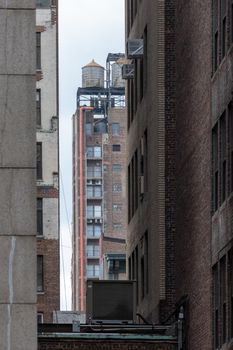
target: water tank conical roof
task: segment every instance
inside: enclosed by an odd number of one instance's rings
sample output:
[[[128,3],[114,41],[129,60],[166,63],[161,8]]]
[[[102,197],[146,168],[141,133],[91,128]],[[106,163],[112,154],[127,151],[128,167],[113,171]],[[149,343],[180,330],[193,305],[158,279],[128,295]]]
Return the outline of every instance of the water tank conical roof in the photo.
[[[87,87],[104,87],[104,67],[103,67],[96,62],[95,63],[94,58],[91,62],[86,65],[82,67],[82,87],[86,88]]]

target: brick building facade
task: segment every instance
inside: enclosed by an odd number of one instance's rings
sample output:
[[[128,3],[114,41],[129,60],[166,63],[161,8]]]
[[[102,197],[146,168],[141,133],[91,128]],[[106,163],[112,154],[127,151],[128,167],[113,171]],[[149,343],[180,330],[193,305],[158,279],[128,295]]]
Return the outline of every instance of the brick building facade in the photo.
[[[73,118],[73,249],[72,272],[72,297],[73,309],[85,312],[86,284],[86,278],[115,279],[121,277],[126,274],[125,251],[126,225],[126,185],[125,164],[126,146],[125,142],[126,134],[125,90],[124,83],[120,78],[119,69],[121,65],[119,59],[125,56],[121,54],[109,54],[107,59],[108,87],[104,83],[104,68],[98,64],[94,60],[84,67],[82,72],[83,82],[77,93],[77,111]],[[119,239],[121,244],[119,252],[119,242],[115,242],[114,238]],[[108,64],[112,59],[111,70]]]
[[[128,100],[129,140],[128,155],[129,172],[128,178],[129,208],[128,249],[130,277],[138,279],[138,310],[146,317],[152,316],[152,320],[163,320],[164,312],[174,309],[180,300],[186,300],[185,311],[185,349],[221,349],[231,345],[233,335],[232,289],[232,190],[233,148],[232,95],[233,81],[232,77],[233,9],[232,1],[180,1],[172,1],[156,2],[126,1],[127,39],[143,39],[144,51],[143,55],[134,59],[134,79],[128,83]],[[144,175],[144,192],[142,199],[137,194],[141,187],[134,184],[138,175]],[[136,163],[142,142],[145,138],[147,142],[143,149],[143,158],[139,155],[140,162]],[[150,284],[145,297],[142,285],[148,285],[147,278]],[[146,170],[147,158],[151,161]],[[139,166],[143,159],[143,170]],[[148,256],[145,263],[145,250]],[[142,238],[145,231],[147,236]]]
[[[37,290],[38,322],[52,322],[53,311],[60,309],[59,256],[59,178],[58,174],[59,170],[58,147],[58,1],[54,0],[36,0],[36,66],[37,72],[36,95],[36,115],[37,137]]]
[[[126,39],[129,45],[131,39],[143,39],[143,54],[132,61],[134,65],[134,79],[129,80],[127,90],[128,116],[128,209],[128,246],[129,278],[137,280],[137,310],[146,318],[154,322],[163,322],[174,309],[175,297],[174,258],[175,212],[174,214],[175,196],[174,170],[175,166],[175,115],[174,104],[175,94],[174,81],[175,77],[174,42],[175,9],[172,1],[161,2],[157,1],[126,1]]]

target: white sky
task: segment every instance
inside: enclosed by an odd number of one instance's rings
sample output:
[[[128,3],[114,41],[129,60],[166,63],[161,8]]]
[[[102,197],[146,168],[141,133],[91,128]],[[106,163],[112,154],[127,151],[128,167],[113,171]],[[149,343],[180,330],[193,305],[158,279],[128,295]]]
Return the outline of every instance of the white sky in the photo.
[[[76,107],[76,92],[78,87],[81,86],[81,67],[90,62],[93,58],[97,62],[105,67],[107,54],[111,52],[113,53],[124,52],[124,0],[59,0],[59,39],[60,93],[60,151],[61,201],[61,243],[62,247],[61,256],[61,310],[69,310],[71,307],[71,283],[70,279],[71,253],[71,244],[72,196],[71,187],[72,175],[72,144],[71,119]],[[66,200],[66,206],[63,204]]]

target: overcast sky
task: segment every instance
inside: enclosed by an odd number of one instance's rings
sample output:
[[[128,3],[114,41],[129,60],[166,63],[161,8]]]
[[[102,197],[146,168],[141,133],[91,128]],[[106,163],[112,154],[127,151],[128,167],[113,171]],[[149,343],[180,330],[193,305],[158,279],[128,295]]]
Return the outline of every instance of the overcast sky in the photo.
[[[111,52],[113,53],[124,52],[124,0],[59,0],[59,47],[60,51],[59,56],[60,75],[59,79],[60,89],[60,146],[61,206],[61,243],[62,247],[61,258],[61,309],[66,310],[71,308],[70,260],[71,254],[72,195],[71,193],[72,167],[71,158],[72,160],[71,117],[75,111],[76,103],[76,95],[77,87],[81,85],[81,68],[93,59],[97,62],[105,67],[107,54]]]

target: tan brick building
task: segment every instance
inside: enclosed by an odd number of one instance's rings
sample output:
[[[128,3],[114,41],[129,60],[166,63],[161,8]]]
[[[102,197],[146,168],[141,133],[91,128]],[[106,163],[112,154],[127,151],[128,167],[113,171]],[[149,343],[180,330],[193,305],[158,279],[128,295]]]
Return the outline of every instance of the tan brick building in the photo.
[[[58,148],[58,0],[36,0],[36,65],[37,72],[36,95],[36,114],[37,136],[37,287],[38,309],[38,322],[52,322],[52,312],[60,309],[59,256],[59,178],[58,173],[59,169]]]

